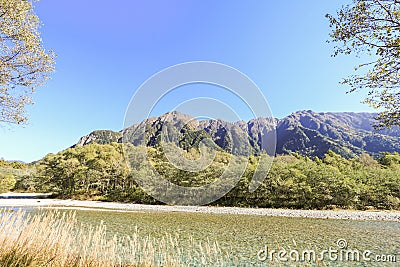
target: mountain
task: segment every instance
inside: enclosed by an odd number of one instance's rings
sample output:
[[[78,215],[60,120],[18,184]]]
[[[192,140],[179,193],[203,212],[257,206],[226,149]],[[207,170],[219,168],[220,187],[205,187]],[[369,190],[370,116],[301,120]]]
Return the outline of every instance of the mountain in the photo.
[[[317,113],[309,110],[296,112],[282,119],[259,118],[248,121],[228,122],[220,119],[214,120],[196,120],[188,115],[177,112],[170,112],[158,117],[150,118],[118,132],[106,130],[95,131],[79,140],[76,146],[84,145],[94,142],[102,144],[125,141],[137,145],[157,146],[164,137],[163,141],[174,142],[184,149],[199,145],[201,141],[208,138],[214,141],[218,148],[239,155],[253,154],[257,155],[264,152],[271,154],[271,147],[263,147],[263,140],[273,137],[275,125],[277,143],[276,154],[289,154],[295,152],[305,156],[316,157],[323,157],[327,151],[331,150],[347,158],[364,153],[378,156],[380,152],[400,152],[400,127],[377,131],[372,127],[376,113],[355,113],[351,112],[331,113]]]
[[[79,146],[83,146],[92,143],[104,144],[108,144],[112,142],[119,142],[119,141],[121,137],[121,132],[116,132],[109,130],[96,130],[85,136],[81,138],[80,139],[77,144],[72,147]]]
[[[310,111],[299,111],[288,116],[279,121],[277,128],[278,141],[277,144],[277,154],[285,154],[291,151],[304,155],[315,156],[322,157],[329,149],[345,157],[352,157],[357,154],[366,153],[376,156],[381,152],[400,152],[400,132],[398,127],[381,131],[375,131],[372,126],[374,122],[374,117],[378,114],[370,113],[354,113],[350,112],[338,113],[317,113]]]

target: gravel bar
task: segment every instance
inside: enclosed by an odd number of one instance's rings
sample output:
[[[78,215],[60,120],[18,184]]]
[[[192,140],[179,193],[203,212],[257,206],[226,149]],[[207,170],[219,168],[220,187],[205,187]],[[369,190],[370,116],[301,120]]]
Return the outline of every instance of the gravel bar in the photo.
[[[110,202],[91,201],[71,200],[47,199],[17,199],[5,198],[0,200],[0,207],[38,207],[49,208],[70,209],[93,210],[128,212],[133,212],[137,211],[146,212],[185,212],[198,213],[221,214],[248,215],[271,216],[291,217],[302,218],[334,219],[353,220],[362,220],[389,221],[400,222],[400,211],[365,211],[343,210],[303,210],[281,209],[251,208],[227,207],[197,206],[178,206],[156,205],[134,204]]]

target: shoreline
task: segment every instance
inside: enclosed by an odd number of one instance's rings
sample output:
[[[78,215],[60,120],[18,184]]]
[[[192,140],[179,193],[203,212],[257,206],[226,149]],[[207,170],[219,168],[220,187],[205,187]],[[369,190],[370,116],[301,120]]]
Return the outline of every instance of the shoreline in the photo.
[[[334,219],[349,220],[372,221],[385,221],[400,222],[400,211],[367,211],[345,210],[302,210],[282,209],[260,208],[223,207],[205,206],[177,206],[157,205],[135,204],[112,202],[105,202],[80,200],[42,199],[17,199],[5,198],[0,200],[0,207],[15,208],[27,207],[40,208],[72,209],[83,210],[111,211],[114,212],[183,212],[196,213],[219,214],[264,216],[279,217],[308,218],[313,219]]]

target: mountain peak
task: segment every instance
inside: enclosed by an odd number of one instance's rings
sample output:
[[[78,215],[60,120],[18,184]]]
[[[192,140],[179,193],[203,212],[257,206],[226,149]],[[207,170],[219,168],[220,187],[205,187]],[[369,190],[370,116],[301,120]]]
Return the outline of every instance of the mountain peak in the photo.
[[[143,137],[137,129],[141,127],[146,127],[147,139],[145,143],[150,146],[156,146],[163,128],[169,135],[174,136],[187,147],[198,144],[199,140],[207,136],[213,139],[215,143],[223,149],[229,151],[231,141],[228,132],[233,131],[238,132],[238,128],[245,136],[241,134],[241,138],[250,143],[255,154],[262,153],[262,141],[265,136],[275,135],[276,129],[277,141],[276,153],[281,154],[286,154],[294,152],[307,156],[313,156],[323,157],[327,151],[331,150],[345,157],[351,157],[364,153],[368,153],[374,156],[378,156],[380,152],[400,152],[400,127],[378,131],[372,127],[376,114],[372,113],[336,112],[319,113],[311,110],[301,110],[293,113],[283,119],[263,118],[258,118],[248,121],[228,122],[221,119],[213,120],[198,120],[186,114],[176,111],[168,112],[158,117],[154,117],[116,133],[108,130],[96,131],[80,139],[77,145],[85,145],[93,142],[100,143],[121,142],[123,135],[130,135],[128,140],[134,144],[139,144],[138,140]]]

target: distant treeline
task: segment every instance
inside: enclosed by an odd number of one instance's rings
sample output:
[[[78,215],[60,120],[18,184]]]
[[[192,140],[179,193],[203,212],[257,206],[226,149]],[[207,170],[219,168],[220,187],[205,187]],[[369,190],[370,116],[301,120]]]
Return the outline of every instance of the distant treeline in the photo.
[[[330,151],[322,159],[316,158],[312,159],[295,154],[290,156],[277,156],[267,176],[257,191],[250,193],[248,188],[258,164],[259,157],[241,158],[248,161],[247,168],[237,186],[222,198],[211,205],[276,208],[315,209],[345,208],[364,209],[400,209],[400,155],[385,153],[377,160],[364,153],[356,158],[346,159]],[[14,166],[22,170],[15,171],[13,166],[0,167],[0,180],[6,173],[11,174],[15,180],[14,191],[53,192],[61,198],[85,199],[153,204],[160,203],[144,192],[135,181],[134,176],[149,177],[154,176],[154,169],[165,178],[176,184],[184,186],[200,186],[216,180],[226,169],[233,156],[223,151],[218,151],[211,165],[201,172],[182,171],[174,167],[168,160],[162,149],[157,148],[128,146],[131,168],[127,168],[125,160],[122,156],[123,150],[122,144],[112,143],[107,145],[91,144],[67,149],[56,154],[50,154],[34,164],[25,166]],[[182,150],[184,157],[190,159],[199,158],[199,151],[194,148],[188,151]],[[149,161],[142,154],[148,155]]]

